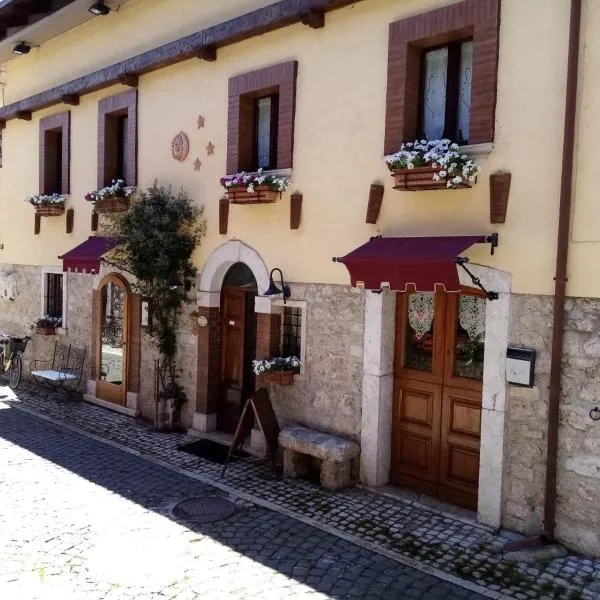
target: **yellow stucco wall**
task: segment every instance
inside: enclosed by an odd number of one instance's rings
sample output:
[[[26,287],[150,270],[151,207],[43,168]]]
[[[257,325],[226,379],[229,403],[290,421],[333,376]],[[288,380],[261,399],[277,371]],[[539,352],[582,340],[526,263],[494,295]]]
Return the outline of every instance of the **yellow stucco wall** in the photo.
[[[347,270],[330,259],[344,254],[374,235],[434,235],[500,232],[500,247],[492,258],[486,246],[471,251],[471,259],[512,273],[515,293],[552,293],[561,161],[569,9],[568,2],[503,0],[495,142],[492,154],[478,159],[483,168],[479,183],[471,190],[409,193],[395,191],[383,160],[388,28],[391,21],[441,5],[435,0],[367,0],[327,15],[326,28],[316,31],[299,24],[222,49],[215,63],[192,60],[140,77],[139,91],[139,184],[147,187],[155,179],[184,188],[207,209],[208,235],[196,257],[199,267],[214,248],[230,238],[239,238],[257,249],[269,268],[280,266],[289,281],[349,283]],[[299,62],[295,130],[293,189],[304,193],[301,228],[289,230],[289,194],[274,205],[231,206],[228,236],[218,235],[219,177],[226,173],[227,81],[232,75],[292,59]],[[8,64],[7,103],[269,2],[253,0],[207,3],[190,0],[132,0],[117,14],[93,21]],[[1,263],[58,264],[56,257],[89,235],[90,208],[82,196],[96,186],[97,100],[120,90],[119,86],[81,97],[80,105],[72,108],[71,207],[75,207],[75,234],[64,234],[64,218],[42,219],[42,234],[33,236],[33,209],[22,200],[38,190],[38,118],[69,107],[55,107],[35,114],[31,122],[10,120],[4,133],[4,167],[0,172],[0,243]],[[594,153],[580,152],[574,237],[597,236],[596,229]],[[598,243],[573,243],[569,289],[571,295],[600,296],[600,279],[592,277],[600,256]],[[600,87],[594,85],[600,42],[590,34],[600,23],[600,10],[588,10],[581,115],[592,125],[600,119],[592,108]],[[496,227],[489,224],[489,174],[499,168],[511,170],[513,176],[507,223]],[[375,181],[386,182],[383,208],[377,226],[364,224],[369,185]],[[170,155],[171,138],[181,129],[189,134],[191,148],[187,162],[177,163]],[[580,128],[579,142],[592,147],[595,127]],[[206,118],[206,127],[199,130],[195,124],[199,113]],[[216,155],[207,157],[205,147],[212,140]],[[203,164],[197,173],[192,163],[198,156]]]

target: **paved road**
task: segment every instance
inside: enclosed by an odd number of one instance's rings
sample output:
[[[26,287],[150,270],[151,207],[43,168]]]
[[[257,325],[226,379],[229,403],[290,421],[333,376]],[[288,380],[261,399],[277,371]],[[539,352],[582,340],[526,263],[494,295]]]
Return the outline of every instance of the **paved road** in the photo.
[[[127,453],[79,435],[0,403],[0,599],[5,600],[187,599],[272,598],[370,598],[479,599],[483,597],[407,567],[276,512],[231,498],[236,504],[233,516],[208,524],[195,524],[174,518],[172,508],[179,501],[194,496],[229,498],[221,491]]]

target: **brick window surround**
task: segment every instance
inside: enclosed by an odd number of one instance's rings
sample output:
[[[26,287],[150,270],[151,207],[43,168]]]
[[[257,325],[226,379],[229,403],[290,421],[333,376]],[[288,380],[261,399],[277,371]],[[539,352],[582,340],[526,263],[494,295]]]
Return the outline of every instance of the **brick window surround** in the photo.
[[[70,110],[40,119],[39,130],[39,193],[53,193],[68,194],[70,190]],[[61,145],[60,156],[57,156],[57,147],[56,138],[59,134],[61,138]],[[52,189],[59,176],[61,184],[59,189]],[[56,171],[60,170],[60,174]]]
[[[426,49],[471,37],[474,45],[469,144],[493,142],[499,46],[500,0],[467,0],[462,2],[443,7],[391,23],[389,30],[387,96],[384,154],[396,152],[403,141],[415,140],[417,134],[422,52]]]
[[[122,93],[99,100],[98,139],[98,158],[97,183],[98,189],[110,184],[115,175],[118,168],[118,155],[119,117],[127,116],[127,126],[125,134],[126,141],[124,151],[124,175],[126,185],[133,186],[137,185],[137,110],[138,94],[136,88]]]
[[[254,102],[256,98],[272,94],[278,94],[277,162],[276,169],[292,168],[297,67],[297,61],[290,61],[229,78],[228,130],[227,139],[227,173],[231,174],[244,170],[251,170],[254,147]]]

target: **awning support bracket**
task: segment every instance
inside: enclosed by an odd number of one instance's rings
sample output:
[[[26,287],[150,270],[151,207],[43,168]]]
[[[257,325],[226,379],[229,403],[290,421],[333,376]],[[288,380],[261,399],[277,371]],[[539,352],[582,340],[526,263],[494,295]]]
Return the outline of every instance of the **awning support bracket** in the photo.
[[[466,263],[468,263],[469,259],[465,257],[457,257],[456,261],[459,266],[468,274],[471,279],[472,283],[479,288],[485,293],[488,300],[497,300],[499,296],[497,292],[489,291],[485,289],[481,282],[480,278],[476,277],[466,266]],[[492,244],[492,255],[494,246]]]
[[[498,247],[499,243],[499,237],[498,233],[494,233],[486,237],[486,243],[490,243],[491,245],[491,254],[493,257],[495,248]]]

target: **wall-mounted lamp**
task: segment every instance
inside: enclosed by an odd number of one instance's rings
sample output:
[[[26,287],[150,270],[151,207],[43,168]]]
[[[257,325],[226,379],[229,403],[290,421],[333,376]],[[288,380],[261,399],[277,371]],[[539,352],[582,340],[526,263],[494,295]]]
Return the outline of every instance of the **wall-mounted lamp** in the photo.
[[[88,8],[88,12],[96,16],[104,16],[109,14],[111,10],[110,7],[106,6],[104,0],[100,0],[95,2]]]
[[[270,271],[269,277],[270,281],[269,284],[269,288],[262,295],[267,296],[282,294],[283,298],[284,304],[286,303],[286,298],[290,297],[291,294],[289,286],[286,285],[284,281],[282,272],[280,268],[275,268]],[[279,271],[281,285],[281,289],[276,285],[273,278],[273,274],[275,271]]]
[[[30,46],[27,42],[21,41],[14,46],[13,50],[13,54],[18,55],[24,55],[29,53],[31,49],[31,44]]]

